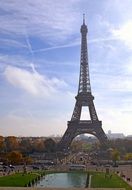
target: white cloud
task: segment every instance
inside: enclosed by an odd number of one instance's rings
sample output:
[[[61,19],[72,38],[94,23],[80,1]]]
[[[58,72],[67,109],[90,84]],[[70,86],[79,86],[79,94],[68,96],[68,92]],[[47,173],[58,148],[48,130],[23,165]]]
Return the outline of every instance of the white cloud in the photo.
[[[2,66],[4,68],[9,65],[11,65],[20,67],[24,68],[22,67],[26,68],[24,67],[28,68],[27,67],[29,68],[31,66],[32,62],[29,60],[19,55],[11,55],[5,54],[7,55],[3,54],[0,54],[0,68]],[[36,67],[37,67],[36,63],[35,66]]]
[[[125,93],[127,96],[127,93],[132,92],[132,77],[129,73],[129,76],[128,73],[124,68],[124,73],[122,75],[118,74],[116,76],[116,73],[112,75],[112,74],[107,73],[105,74],[103,73],[94,75],[94,79],[95,78],[92,82],[92,83],[93,88],[91,89],[95,91],[95,93],[98,91],[102,93],[103,94],[107,94],[107,92],[110,96],[110,94],[115,95],[112,93],[117,93],[117,92],[121,95],[123,93]],[[114,98],[113,96],[112,98]]]
[[[131,92],[132,92],[132,77],[130,76],[126,76],[125,74],[121,76],[117,75],[118,76],[111,76],[113,77],[109,78],[109,86],[107,87],[109,91],[122,92],[126,92],[124,93]],[[106,83],[105,84],[106,86]]]
[[[47,39],[49,36],[49,40],[53,39],[58,41],[59,39],[63,40],[65,39],[75,31],[76,31],[74,26],[77,26],[79,15],[78,11],[76,11],[75,7],[80,1],[81,0],[76,1],[72,0],[68,1],[62,0],[61,2],[58,0],[47,0],[49,1],[44,0],[40,0],[34,1],[30,0],[26,1],[27,2],[17,0],[13,1],[12,2],[11,4],[9,0],[6,1],[2,0],[1,0],[0,5],[1,3],[1,9],[6,13],[1,15],[0,19],[1,27],[0,25],[1,32],[5,33],[6,32],[19,35],[25,35],[26,33],[30,34],[34,36],[43,37],[43,39]]]
[[[89,42],[89,44],[92,43],[90,44],[94,43],[107,42],[108,40],[108,42],[113,40],[116,39],[112,37],[108,37],[106,38],[97,38],[89,40],[88,44]]]
[[[114,29],[112,30],[112,34],[118,39],[124,42],[126,46],[128,46],[131,50],[132,48],[132,21],[129,21],[124,24],[118,29]]]
[[[65,82],[60,80],[56,78],[49,79],[45,76],[39,74],[35,69],[31,72],[24,69],[22,69],[12,66],[7,66],[5,70],[4,75],[8,82],[14,86],[18,88],[20,88],[33,95],[38,96],[48,96],[52,95],[52,94],[57,92],[58,89],[64,86],[65,88],[66,84]]]
[[[128,63],[126,65],[125,63],[124,69],[126,73],[130,74],[131,77],[132,75],[132,56],[129,61],[128,59]]]

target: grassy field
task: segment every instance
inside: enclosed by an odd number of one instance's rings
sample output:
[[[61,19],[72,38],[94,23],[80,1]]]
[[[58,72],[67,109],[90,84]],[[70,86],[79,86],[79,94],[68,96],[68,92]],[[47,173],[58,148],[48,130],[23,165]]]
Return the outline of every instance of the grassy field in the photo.
[[[91,183],[91,187],[96,188],[126,188],[126,190],[131,190],[132,188],[124,181],[118,176],[116,174],[112,174],[110,178],[110,176],[106,176],[105,178],[105,173],[96,172],[96,173],[94,172],[93,174],[91,171],[92,178]]]
[[[19,173],[15,174],[7,176],[0,177],[0,186],[3,187],[23,187],[36,178],[38,175],[37,173],[31,174],[33,173],[29,174],[25,174],[23,175],[22,173]]]

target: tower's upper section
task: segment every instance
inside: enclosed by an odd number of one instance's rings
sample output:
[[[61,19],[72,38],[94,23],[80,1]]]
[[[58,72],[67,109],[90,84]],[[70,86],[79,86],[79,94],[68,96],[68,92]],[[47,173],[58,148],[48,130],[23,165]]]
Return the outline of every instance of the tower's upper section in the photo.
[[[90,92],[91,94],[91,88],[90,83],[89,70],[88,59],[87,44],[87,34],[88,30],[86,25],[85,22],[85,15],[83,15],[83,23],[81,27],[81,51],[80,66],[80,72],[79,83],[78,94],[83,93],[84,93]]]
[[[88,31],[87,27],[85,23],[85,14],[83,14],[83,23],[81,27],[81,30],[80,30],[82,34],[85,34],[86,35]]]

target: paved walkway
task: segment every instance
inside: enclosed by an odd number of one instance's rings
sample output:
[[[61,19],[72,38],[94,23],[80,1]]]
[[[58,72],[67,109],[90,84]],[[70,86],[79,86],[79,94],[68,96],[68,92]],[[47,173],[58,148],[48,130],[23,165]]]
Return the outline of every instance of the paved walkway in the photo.
[[[119,171],[119,176],[121,176],[123,180],[127,182],[131,187],[132,185],[132,166],[128,165],[130,166],[126,165],[127,166],[121,165],[123,166],[118,166],[120,167],[116,168],[116,172]]]
[[[68,190],[66,189],[71,190],[87,190],[85,189],[90,190],[125,190],[125,188],[31,188],[27,187],[29,188],[23,187],[25,188],[17,187],[0,187],[0,190]]]

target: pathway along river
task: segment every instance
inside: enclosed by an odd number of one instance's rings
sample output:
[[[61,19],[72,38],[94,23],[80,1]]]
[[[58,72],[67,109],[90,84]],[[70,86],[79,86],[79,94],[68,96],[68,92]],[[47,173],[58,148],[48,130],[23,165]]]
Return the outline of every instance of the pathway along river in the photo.
[[[37,182],[38,183],[33,186],[35,187],[53,187],[62,188],[79,187],[83,187],[83,189],[86,185],[87,181],[87,174],[85,173],[76,172],[74,173],[58,173],[48,174],[44,176],[41,180]]]

